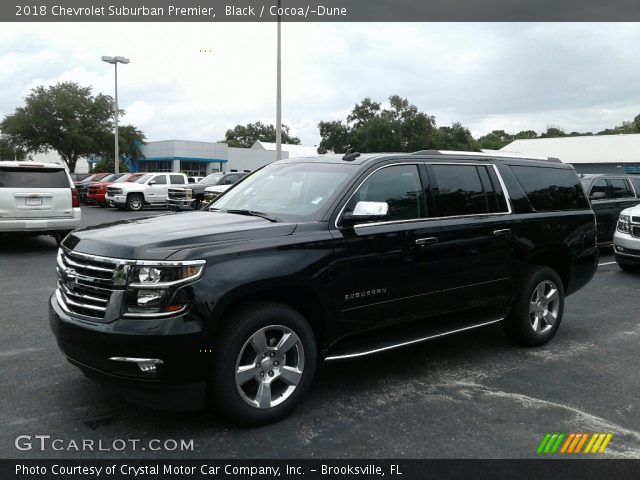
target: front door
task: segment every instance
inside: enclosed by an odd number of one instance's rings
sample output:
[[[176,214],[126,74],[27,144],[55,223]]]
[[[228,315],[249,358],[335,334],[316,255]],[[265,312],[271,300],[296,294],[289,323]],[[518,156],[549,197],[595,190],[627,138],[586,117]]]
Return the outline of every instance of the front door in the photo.
[[[333,270],[332,293],[337,317],[346,323],[340,326],[341,330],[357,331],[427,317],[438,310],[437,301],[430,295],[438,289],[439,280],[430,267],[437,261],[437,241],[440,231],[440,221],[428,219],[423,183],[425,179],[424,172],[418,164],[407,163],[384,166],[375,171],[358,187],[344,206],[341,216],[353,211],[358,202],[386,202],[389,207],[388,216],[379,221],[347,227],[340,226],[340,217],[331,232],[335,239],[336,263]]]
[[[151,203],[162,203],[166,201],[168,197],[168,189],[167,174],[158,174],[149,181],[147,192],[148,201]]]

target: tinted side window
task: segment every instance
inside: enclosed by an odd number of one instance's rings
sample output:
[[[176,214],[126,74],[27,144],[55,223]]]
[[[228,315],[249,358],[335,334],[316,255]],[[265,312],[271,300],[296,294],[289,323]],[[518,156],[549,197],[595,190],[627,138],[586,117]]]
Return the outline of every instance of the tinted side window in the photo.
[[[607,183],[605,179],[600,179],[595,182],[594,183],[589,194],[589,195],[593,197],[594,193],[602,193],[606,196],[602,198],[606,198],[608,195],[608,190]]]
[[[546,167],[510,166],[512,171],[527,194],[533,208],[537,211],[568,210],[585,209],[590,207],[574,170]]]
[[[453,216],[489,213],[489,209],[485,193],[477,167],[473,165],[432,165],[432,170],[435,176],[435,182],[438,186],[434,189],[438,210],[438,216]]]
[[[151,180],[154,181],[155,181],[157,185],[162,185],[167,184],[167,182],[166,175],[157,175]]]
[[[640,199],[640,177],[638,178],[632,178],[631,181],[635,189],[636,194]]]
[[[170,178],[171,184],[184,184],[185,182],[184,177],[181,175],[170,175]]]
[[[607,181],[611,190],[612,198],[620,198],[635,197],[632,191],[628,181],[625,179],[608,179]]]
[[[387,221],[405,220],[425,217],[424,197],[417,165],[400,165],[383,168],[374,173],[367,179],[348,203],[345,212],[352,212],[359,201],[378,202],[386,202],[389,206]]]
[[[70,184],[65,171],[60,169],[46,169],[40,168],[36,169],[30,168],[4,168],[0,170],[0,188],[70,188]]]
[[[231,185],[237,182],[238,180],[238,176],[236,175],[229,175],[225,177],[224,178],[221,183],[223,185]]]

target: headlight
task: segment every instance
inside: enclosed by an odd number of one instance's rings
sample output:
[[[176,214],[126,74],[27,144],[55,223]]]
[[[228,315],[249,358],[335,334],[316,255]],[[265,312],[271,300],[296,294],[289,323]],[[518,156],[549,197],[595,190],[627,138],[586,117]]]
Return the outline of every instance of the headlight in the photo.
[[[174,262],[139,262],[134,266],[130,277],[132,282],[128,285],[125,316],[146,316],[169,315],[180,312],[186,308],[185,298],[179,298],[178,292],[180,287],[185,284],[196,280],[201,277],[205,267],[205,260]]]
[[[629,215],[620,215],[617,225],[617,230],[622,233],[630,233],[630,219]]]
[[[113,194],[114,195],[119,195],[123,193],[123,189],[119,188],[115,188],[110,190],[109,189],[109,193]]]
[[[189,188],[185,188],[185,192],[186,198],[191,199],[193,195],[193,190]]]

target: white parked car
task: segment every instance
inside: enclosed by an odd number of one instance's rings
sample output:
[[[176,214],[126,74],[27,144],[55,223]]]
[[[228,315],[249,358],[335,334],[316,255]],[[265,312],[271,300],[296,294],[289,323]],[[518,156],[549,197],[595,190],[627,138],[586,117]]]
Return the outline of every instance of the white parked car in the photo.
[[[628,270],[640,267],[640,205],[625,209],[621,212],[617,224],[613,242],[615,259],[621,269]]]
[[[180,185],[183,186],[187,184],[187,176],[182,173],[149,173],[144,175],[134,182],[117,184],[112,185],[107,188],[107,193],[105,199],[108,205],[133,211],[139,211],[146,205],[166,206],[168,197],[168,191],[170,186]]]
[[[78,195],[73,182],[66,169],[60,164],[23,161],[0,161],[0,233],[11,234],[52,235],[58,243],[72,230],[80,225],[81,216]]]

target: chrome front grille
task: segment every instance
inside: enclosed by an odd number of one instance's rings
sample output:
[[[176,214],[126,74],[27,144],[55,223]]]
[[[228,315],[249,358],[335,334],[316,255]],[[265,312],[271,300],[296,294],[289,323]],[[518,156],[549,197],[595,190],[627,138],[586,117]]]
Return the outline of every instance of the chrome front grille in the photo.
[[[58,253],[57,263],[58,283],[57,297],[62,307],[70,313],[93,320],[106,321],[113,321],[119,316],[129,270],[133,262],[94,256],[71,251],[61,247]]]
[[[168,193],[168,195],[169,199],[178,200],[182,200],[187,199],[187,193],[185,189],[183,188],[169,188]]]
[[[640,226],[631,226],[631,233],[633,237],[637,237],[640,238]]]

